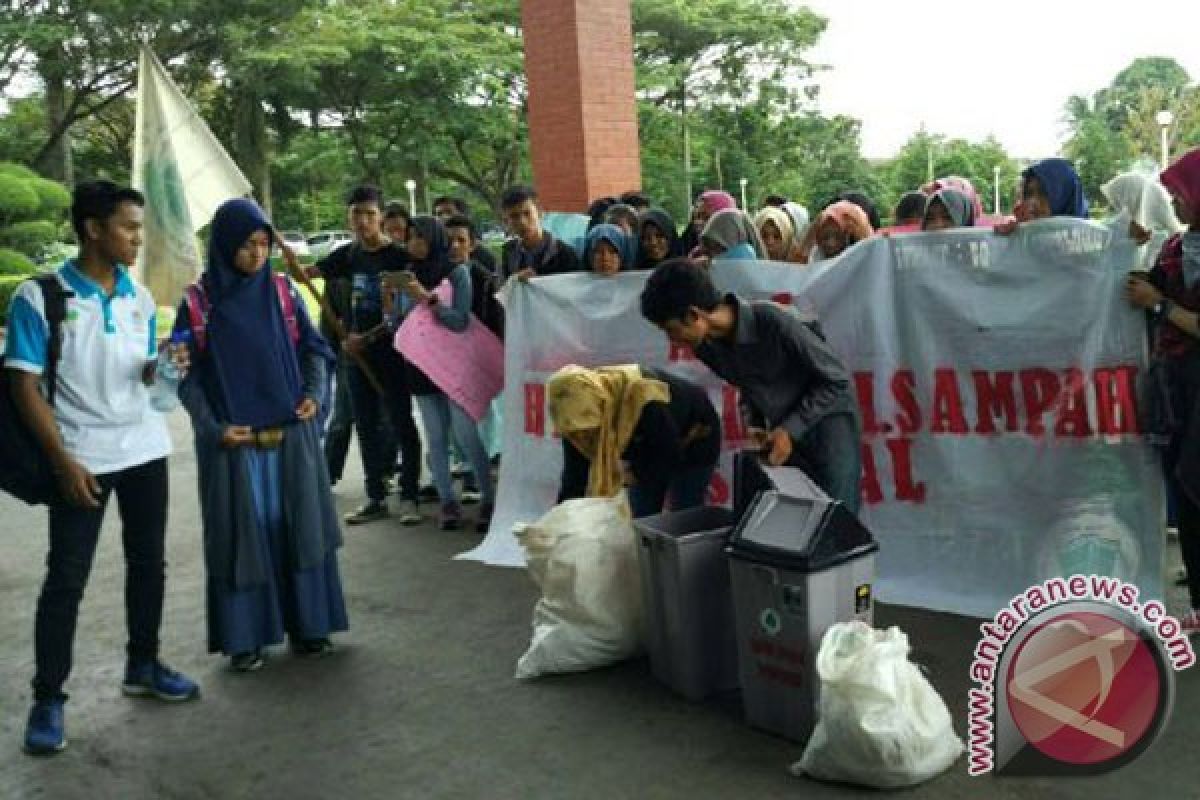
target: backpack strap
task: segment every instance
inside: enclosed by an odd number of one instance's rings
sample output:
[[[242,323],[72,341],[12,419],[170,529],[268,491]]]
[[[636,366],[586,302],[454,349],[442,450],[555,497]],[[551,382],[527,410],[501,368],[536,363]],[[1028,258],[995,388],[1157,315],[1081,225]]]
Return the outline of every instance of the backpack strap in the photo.
[[[66,318],[68,297],[74,296],[74,292],[64,289],[57,274],[38,275],[34,279],[42,293],[44,312],[49,332],[47,359],[44,373],[48,403],[53,407],[56,392],[58,367],[62,352],[62,324]]]
[[[211,307],[202,285],[198,282],[189,285],[185,290],[184,297],[194,344],[200,354],[205,351],[207,342],[207,322]],[[286,275],[274,274],[273,279],[289,337],[294,345],[298,344],[300,337],[300,327],[290,283]]]
[[[192,341],[198,353],[204,353],[207,343],[206,327],[210,307],[208,299],[203,287],[198,281],[185,287],[184,299],[192,335]]]
[[[288,334],[294,346],[300,342],[300,328],[290,282],[287,276],[276,272],[274,278],[276,289]]]

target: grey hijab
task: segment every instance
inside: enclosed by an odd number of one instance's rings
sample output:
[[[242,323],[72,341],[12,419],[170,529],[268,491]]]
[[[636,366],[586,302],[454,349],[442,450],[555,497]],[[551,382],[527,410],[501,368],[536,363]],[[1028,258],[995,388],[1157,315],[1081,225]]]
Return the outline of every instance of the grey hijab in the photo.
[[[745,212],[737,209],[725,209],[714,214],[708,221],[701,234],[701,239],[713,241],[725,251],[731,250],[741,244],[746,244],[752,247],[758,259],[768,259],[766,250],[759,233],[753,222]]]
[[[945,188],[935,192],[928,205],[932,206],[934,202],[940,202],[945,208],[955,227],[972,227],[975,223],[973,201],[964,193],[952,188]],[[928,206],[926,213],[928,216]]]

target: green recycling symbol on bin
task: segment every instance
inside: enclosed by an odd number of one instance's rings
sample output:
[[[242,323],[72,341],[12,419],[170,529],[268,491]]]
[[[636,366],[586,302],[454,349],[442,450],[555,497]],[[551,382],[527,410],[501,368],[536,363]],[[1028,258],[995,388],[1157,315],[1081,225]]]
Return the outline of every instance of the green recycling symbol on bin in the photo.
[[[767,608],[762,610],[759,619],[760,626],[769,636],[775,636],[779,634],[782,628],[782,620],[778,612],[772,608]]]

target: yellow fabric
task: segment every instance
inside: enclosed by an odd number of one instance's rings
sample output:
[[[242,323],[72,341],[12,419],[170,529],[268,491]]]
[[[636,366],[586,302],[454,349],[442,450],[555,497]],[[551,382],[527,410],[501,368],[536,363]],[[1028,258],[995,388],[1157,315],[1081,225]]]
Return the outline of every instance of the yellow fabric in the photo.
[[[623,486],[620,465],[622,454],[629,444],[644,408],[650,402],[669,403],[669,388],[665,382],[643,377],[639,367],[631,365],[589,369],[570,364],[556,372],[547,383],[548,404],[552,421],[557,431],[574,445],[590,462],[588,495],[592,497],[610,497],[616,495]]]

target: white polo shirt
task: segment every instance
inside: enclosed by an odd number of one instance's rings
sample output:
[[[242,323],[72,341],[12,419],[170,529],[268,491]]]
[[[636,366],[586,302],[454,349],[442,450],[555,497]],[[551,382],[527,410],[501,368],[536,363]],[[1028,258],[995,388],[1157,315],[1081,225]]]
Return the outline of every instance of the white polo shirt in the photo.
[[[60,283],[75,295],[67,300],[67,315],[62,325],[62,354],[58,364],[54,412],[67,452],[94,474],[111,473],[167,456],[172,448],[163,417],[150,406],[148,388],[142,383],[142,371],[147,362],[157,357],[155,303],[148,290],[134,282],[123,267],[118,269],[112,297],[80,271],[75,261],[69,259],[57,273]],[[46,367],[49,333],[41,290],[33,280],[20,285],[9,308],[5,367],[41,375]]]

